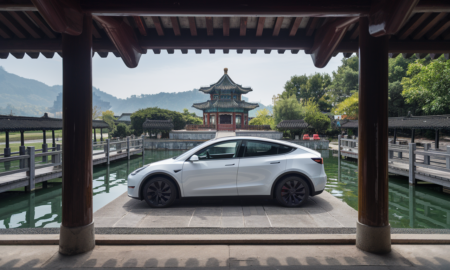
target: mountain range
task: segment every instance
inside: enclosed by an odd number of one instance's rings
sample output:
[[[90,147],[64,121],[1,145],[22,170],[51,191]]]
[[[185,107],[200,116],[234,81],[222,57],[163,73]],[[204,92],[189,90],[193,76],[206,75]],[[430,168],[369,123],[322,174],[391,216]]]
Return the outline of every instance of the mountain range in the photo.
[[[0,114],[10,114],[24,116],[42,116],[46,111],[55,117],[58,117],[58,112],[61,112],[62,102],[62,85],[49,86],[36,80],[24,78],[7,72],[0,66]],[[149,94],[133,95],[125,99],[120,99],[93,86],[93,106],[96,106],[102,110],[112,110],[116,116],[125,113],[132,113],[139,109],[150,107],[156,107],[181,112],[186,108],[191,112],[201,116],[202,112],[192,107],[193,103],[206,101],[209,97],[196,89],[186,91],[170,93],[162,92],[155,94]],[[266,108],[272,112],[272,106],[266,106],[260,103],[257,109],[250,111],[250,117],[254,117],[257,111]],[[247,102],[249,98],[243,97]]]

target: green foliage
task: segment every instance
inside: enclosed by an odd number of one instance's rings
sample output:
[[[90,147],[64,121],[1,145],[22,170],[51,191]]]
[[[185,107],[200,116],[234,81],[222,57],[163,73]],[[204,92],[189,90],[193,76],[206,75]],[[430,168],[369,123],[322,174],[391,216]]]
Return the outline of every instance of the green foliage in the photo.
[[[194,124],[199,125],[203,124],[202,118],[197,116],[195,113],[189,113],[188,109],[184,108],[183,111],[182,116],[183,114],[183,119],[185,120],[186,124]]]
[[[358,91],[359,69],[359,60],[357,56],[352,56],[351,58],[342,58],[342,65],[338,67],[337,71],[332,73],[333,78],[331,86],[329,88],[330,101],[334,103],[338,103],[351,96],[353,93]]]
[[[102,112],[102,116],[100,117],[103,121],[107,123],[109,127],[109,133],[112,134],[115,132],[116,128],[115,122],[113,122],[117,119],[114,116],[114,115],[113,111],[109,110]]]
[[[286,82],[284,91],[281,96],[286,99],[291,97],[291,96],[295,95],[296,99],[300,100],[304,103],[312,97],[317,102],[326,92],[327,88],[331,83],[331,78],[328,74],[324,73],[315,73],[314,75],[306,76],[307,75],[296,76],[292,76],[290,80]]]
[[[330,118],[324,114],[320,112],[319,106],[313,99],[309,99],[303,107],[304,114],[305,116],[304,120],[313,128],[316,133],[323,133],[327,131],[330,127]]]
[[[439,114],[450,113],[450,60],[441,57],[438,59],[428,63],[427,59],[419,59],[408,65],[407,75],[410,76],[402,79],[402,84],[404,89],[402,93],[407,103],[411,104],[416,103],[425,114]]]
[[[135,134],[142,134],[144,131],[142,126],[146,119],[155,120],[172,120],[174,125],[174,129],[177,130],[184,129],[186,122],[183,117],[181,113],[164,109],[161,109],[157,107],[149,107],[151,108],[141,109],[135,112],[131,116],[131,123],[132,127],[135,131]],[[160,131],[154,130],[152,132],[158,132]]]
[[[127,136],[131,135],[130,130],[130,129],[127,125],[123,123],[119,123],[116,127],[116,129],[113,135],[113,137],[118,137],[123,138]]]
[[[282,121],[283,120],[294,120],[303,119],[304,114],[303,114],[301,105],[297,100],[295,95],[293,95],[287,98],[283,96],[276,102],[273,108],[274,114],[274,123],[272,124],[276,125]]]
[[[269,110],[268,109],[265,109],[257,111],[257,116],[250,121],[249,124],[252,125],[269,125],[273,126],[273,124],[274,120]]]
[[[359,103],[358,105],[359,99],[359,93],[357,92],[351,96],[340,103],[339,103],[337,107],[335,108],[334,113],[340,115],[347,115],[348,120],[349,119],[356,119],[358,118],[359,108]]]

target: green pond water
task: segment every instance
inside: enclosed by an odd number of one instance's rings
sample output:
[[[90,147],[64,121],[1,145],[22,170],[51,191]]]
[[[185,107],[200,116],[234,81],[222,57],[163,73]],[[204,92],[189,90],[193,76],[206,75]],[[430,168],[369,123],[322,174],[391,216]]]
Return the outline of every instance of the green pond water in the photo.
[[[414,187],[409,187],[407,177],[389,176],[389,217],[392,228],[450,228],[450,194],[443,193],[440,186],[427,184]],[[0,228],[60,227],[61,219],[61,179],[50,180],[47,188],[43,188],[39,185],[34,193],[26,193],[22,191],[12,191],[0,194]],[[108,204],[126,191],[126,179],[129,173],[142,166],[142,158],[137,156],[129,161],[125,160],[113,162],[110,166],[102,165],[94,167],[94,195],[93,202],[95,211]],[[355,209],[358,207],[357,168],[357,163],[353,161],[342,160],[339,168],[337,156],[333,156],[333,151],[325,150],[322,154],[328,179],[326,190],[334,196],[342,200]],[[146,151],[145,163],[149,163],[179,155],[183,152],[179,150],[167,151]]]

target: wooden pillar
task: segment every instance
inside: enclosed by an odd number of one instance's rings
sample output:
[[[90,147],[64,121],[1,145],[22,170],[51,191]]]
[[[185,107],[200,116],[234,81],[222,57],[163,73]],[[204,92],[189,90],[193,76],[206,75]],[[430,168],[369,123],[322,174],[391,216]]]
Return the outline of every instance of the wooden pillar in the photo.
[[[48,152],[48,146],[46,140],[46,130],[43,130],[43,140],[42,149],[42,153]],[[42,162],[47,162],[47,156],[43,156],[42,158]]]
[[[393,144],[396,144],[397,136],[397,130],[398,129],[394,128],[394,135]]]
[[[86,252],[92,250],[95,245],[93,215],[93,188],[92,183],[93,179],[92,162],[92,45],[92,16],[85,14],[83,20],[83,32],[77,36],[62,34],[63,69],[63,144],[63,174],[62,197],[62,223],[60,233],[59,252],[63,254],[72,255]]]
[[[232,121],[233,131],[237,130],[236,129],[236,114],[234,111],[232,114]]]
[[[9,133],[7,130],[5,133],[5,140],[4,157],[6,158],[11,156],[11,152],[9,138]],[[4,162],[4,166],[5,170],[9,170],[10,168],[11,163],[8,161],[9,162]]]
[[[96,130],[94,127],[93,131],[94,129],[94,142],[96,142]]]
[[[21,142],[21,146],[19,148],[19,155],[25,155],[26,153],[26,149],[24,145],[24,131],[20,131],[21,136],[20,140]],[[20,160],[19,165],[20,169],[25,168],[25,160]]]
[[[52,132],[52,146],[53,148],[56,147],[55,135],[55,131],[53,129]]]
[[[414,143],[415,141],[415,129],[411,129],[411,143]]]
[[[359,54],[359,133],[358,160],[358,216],[356,240],[357,247],[365,251],[376,253],[385,253],[391,251],[390,228],[388,217],[388,36],[374,37],[369,34],[368,27],[368,18],[360,17]]]
[[[103,141],[103,135],[102,128],[100,128],[100,130],[101,134],[100,132],[101,137],[100,139],[102,143]]]
[[[435,132],[435,149],[439,149],[439,129],[436,129]]]

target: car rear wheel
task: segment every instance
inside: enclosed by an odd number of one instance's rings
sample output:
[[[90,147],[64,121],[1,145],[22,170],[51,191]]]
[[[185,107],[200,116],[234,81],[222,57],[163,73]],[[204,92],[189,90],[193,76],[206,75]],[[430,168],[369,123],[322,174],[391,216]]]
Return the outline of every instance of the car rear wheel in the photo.
[[[170,206],[175,200],[177,196],[177,191],[175,185],[169,180],[165,178],[161,177],[156,177],[146,182],[143,191],[143,197],[149,206],[155,208],[161,208]]]
[[[309,196],[309,187],[306,181],[299,177],[291,176],[284,179],[279,182],[276,188],[276,198],[278,202],[284,206],[289,207],[298,207],[304,204],[308,200]]]

